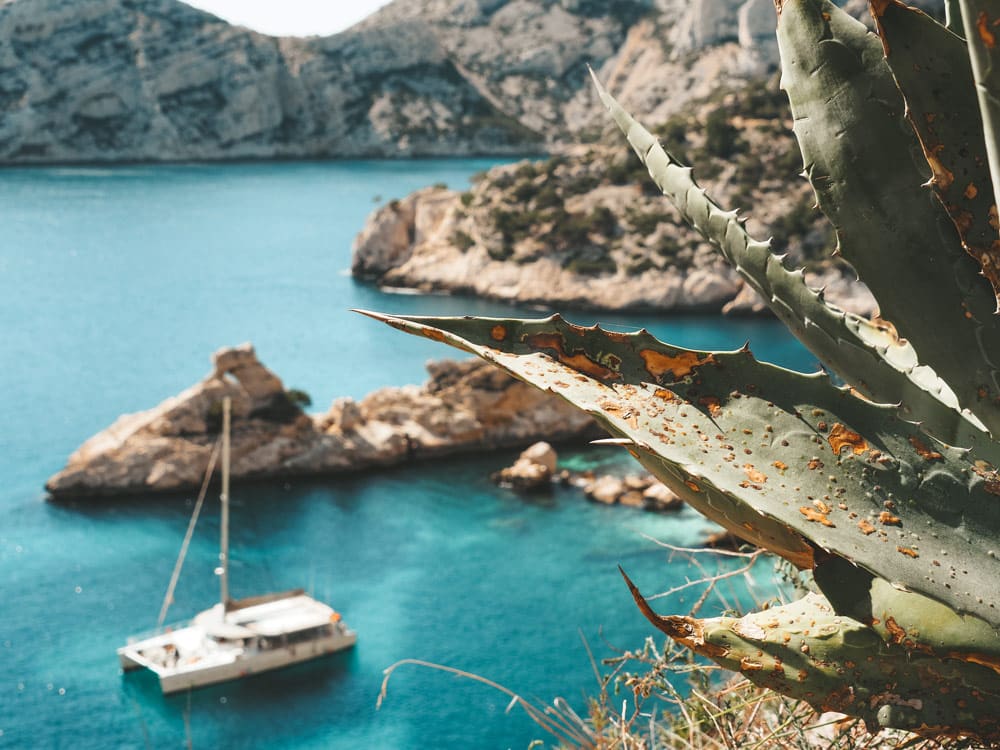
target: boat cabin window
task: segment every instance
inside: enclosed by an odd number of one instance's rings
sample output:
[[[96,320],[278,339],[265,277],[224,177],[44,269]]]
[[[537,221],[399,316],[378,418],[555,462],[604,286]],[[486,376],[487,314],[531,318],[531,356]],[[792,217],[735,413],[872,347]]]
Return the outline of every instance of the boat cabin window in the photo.
[[[287,634],[287,644],[292,644],[310,641],[330,636],[332,632],[332,624],[324,624],[322,626],[295,631]]]

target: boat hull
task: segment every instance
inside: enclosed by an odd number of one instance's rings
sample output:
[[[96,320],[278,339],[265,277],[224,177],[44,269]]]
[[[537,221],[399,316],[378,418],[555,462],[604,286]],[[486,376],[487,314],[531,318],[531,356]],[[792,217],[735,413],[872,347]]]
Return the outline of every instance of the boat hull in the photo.
[[[192,663],[180,663],[175,666],[161,666],[142,657],[143,641],[117,650],[120,663],[125,672],[145,667],[157,674],[162,693],[169,694],[235,680],[301,663],[353,647],[357,640],[357,635],[352,630],[319,640],[278,647],[265,651],[234,654],[233,658],[224,660],[199,660]]]
[[[157,675],[163,693],[167,694],[238,679],[319,658],[355,646],[357,634],[348,628],[333,609],[295,590],[233,602],[227,609],[219,605],[196,616],[190,625],[164,631],[150,637],[138,639],[117,650],[120,664],[124,672],[144,667]]]
[[[350,632],[341,637],[326,639],[322,642],[303,643],[256,654],[251,657],[199,669],[195,668],[159,674],[159,682],[164,695],[239,679],[297,664],[353,647],[357,641],[356,633]]]

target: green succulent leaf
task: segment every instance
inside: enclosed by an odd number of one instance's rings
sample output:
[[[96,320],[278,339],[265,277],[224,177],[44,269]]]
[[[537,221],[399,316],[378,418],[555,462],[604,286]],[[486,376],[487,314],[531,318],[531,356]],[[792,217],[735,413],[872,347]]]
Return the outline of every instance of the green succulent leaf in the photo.
[[[540,320],[397,317],[368,313],[396,328],[456,346],[491,361],[532,385],[557,394],[593,415],[611,434],[625,438],[633,455],[695,508],[737,534],[777,553],[804,569],[815,566],[814,547],[850,560],[893,584],[939,600],[958,612],[974,614],[994,625],[1000,624],[1000,612],[986,593],[1000,574],[1000,560],[991,550],[1000,525],[1000,484],[991,467],[971,464],[965,452],[934,443],[913,424],[899,418],[893,406],[873,404],[832,385],[825,374],[804,375],[756,361],[749,351],[701,352],[661,343],[645,331],[627,334],[571,325],[557,316]]]
[[[752,238],[734,212],[721,209],[694,180],[691,169],[678,161],[606,91],[596,76],[591,72],[599,96],[662,192],[701,235],[714,245],[789,329],[825,366],[876,402],[898,404],[904,418],[920,422],[928,433],[951,445],[970,447],[977,444],[995,462],[1000,461],[1000,452],[993,451],[983,430],[960,412],[954,393],[929,367],[920,366],[912,346],[889,329],[830,305],[805,283],[801,270],[789,271],[767,243]]]
[[[886,643],[899,645],[910,651],[933,654],[941,658],[952,658],[987,666],[1000,674],[1000,630],[984,620],[970,615],[960,615],[946,605],[920,594],[900,589],[842,558],[834,556],[820,557],[813,573],[813,581],[839,614],[851,617],[874,629]]]
[[[1000,736],[1000,720],[994,707],[1000,702],[1000,674],[976,664],[910,652],[884,640],[873,630],[857,620],[836,613],[822,595],[810,594],[795,602],[737,618],[726,617],[706,619],[657,615],[626,575],[626,581],[641,611],[652,624],[671,638],[730,670],[739,672],[756,684],[807,702],[820,711],[836,711],[863,718],[872,730],[884,727],[904,729],[923,735],[938,736],[945,727],[991,742]]]
[[[882,312],[912,344],[919,358],[950,385],[962,407],[975,414],[992,434],[1000,434],[1000,379],[995,361],[1000,351],[1000,321],[993,313],[997,301],[974,260],[964,252],[956,228],[941,204],[922,184],[930,174],[912,129],[904,118],[904,103],[882,53],[881,41],[853,18],[826,0],[785,0],[780,9],[778,39],[782,62],[782,83],[791,103],[794,127],[808,175],[821,208],[836,228],[839,252],[853,265],[878,300]]]
[[[945,25],[948,30],[957,35],[964,38],[964,30],[962,24],[961,10],[958,0],[945,0]]]
[[[970,57],[984,128],[985,142],[992,178],[994,201],[1000,204],[1000,45],[1000,9],[991,0],[956,0],[961,9],[961,19]]]
[[[906,115],[918,138],[933,175],[931,185],[957,228],[965,249],[978,263],[996,293],[1000,291],[1000,242],[996,225],[996,207],[975,85],[966,42],[929,16],[896,0],[871,0],[871,7],[887,60],[906,103]]]

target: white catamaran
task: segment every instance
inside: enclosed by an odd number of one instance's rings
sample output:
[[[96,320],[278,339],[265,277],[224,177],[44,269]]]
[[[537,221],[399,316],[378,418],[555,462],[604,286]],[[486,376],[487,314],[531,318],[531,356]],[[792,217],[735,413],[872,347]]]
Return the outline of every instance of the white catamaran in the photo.
[[[227,396],[223,410],[220,566],[216,572],[220,575],[221,598],[219,603],[196,616],[189,624],[175,629],[162,629],[149,637],[129,639],[129,643],[117,650],[122,669],[146,668],[157,674],[163,694],[235,679],[305,661],[354,646],[357,634],[348,628],[337,611],[307,595],[301,589],[234,600],[229,599],[228,562],[229,480],[230,458],[230,400]],[[160,615],[161,627],[204,496],[205,486],[196,506]],[[213,469],[211,463],[206,476],[206,486]]]

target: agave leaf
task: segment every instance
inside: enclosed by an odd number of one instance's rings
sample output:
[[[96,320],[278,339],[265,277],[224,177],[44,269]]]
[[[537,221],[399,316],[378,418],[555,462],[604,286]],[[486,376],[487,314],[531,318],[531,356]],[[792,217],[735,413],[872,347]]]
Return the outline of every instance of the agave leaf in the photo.
[[[726,259],[761,296],[792,333],[832,371],[876,402],[898,404],[904,418],[920,422],[928,433],[949,444],[991,451],[990,441],[981,428],[961,414],[953,391],[928,368],[920,366],[912,347],[885,327],[879,327],[867,319],[837,309],[808,287],[800,271],[789,271],[771,250],[769,242],[756,241],[738,220],[736,212],[724,210],[694,181],[692,170],[678,161],[608,93],[591,70],[597,93],[656,183],[687,220],[704,237],[718,248]],[[987,460],[1000,461],[998,451]]]
[[[1000,204],[1000,49],[997,44],[1000,39],[1000,12],[995,3],[987,0],[956,0],[961,9],[961,19],[973,72],[984,129],[985,142],[992,178],[994,201]]]
[[[963,37],[964,33],[962,22],[961,11],[958,0],[945,0],[945,25],[947,29],[958,36]]]
[[[838,614],[848,616],[874,629],[885,642],[902,646],[908,650],[932,654],[942,658],[952,658],[986,666],[1000,673],[1000,632],[992,625],[977,617],[958,614],[944,604],[917,593],[902,590],[839,557],[820,558],[813,572],[814,581]]]
[[[995,708],[1000,700],[1000,675],[987,668],[957,660],[943,660],[931,655],[915,654],[886,642],[861,622],[835,613],[832,606],[820,595],[810,594],[797,601],[739,618],[724,617],[707,619],[657,615],[626,575],[625,579],[639,607],[652,624],[673,639],[730,670],[740,672],[755,684],[807,702],[820,711],[836,711],[863,718],[871,730],[884,727],[904,729],[930,737],[957,730],[988,742],[1000,736],[1000,721]]]
[[[541,320],[398,317],[367,313],[402,330],[457,346],[491,361],[532,385],[556,393],[594,416],[611,434],[632,440],[630,452],[692,506],[735,533],[768,548],[802,568],[814,566],[813,545],[854,562],[892,584],[930,596],[955,609],[1000,625],[1000,613],[987,594],[1000,572],[1000,559],[989,553],[1000,525],[1000,484],[992,467],[971,465],[963,451],[932,443],[915,425],[900,419],[892,406],[873,404],[832,385],[825,374],[804,375],[756,361],[749,352],[702,352],[663,344],[644,331],[627,334],[573,326],[557,316]]]
[[[906,115],[918,138],[933,175],[931,185],[957,228],[965,249],[978,263],[996,293],[1000,293],[1000,241],[996,226],[996,208],[975,84],[966,43],[929,16],[896,0],[871,0],[872,14],[883,42],[886,58],[906,103]]]
[[[836,228],[839,249],[873,291],[883,313],[912,344],[920,359],[950,384],[961,406],[972,411],[993,434],[1000,434],[1000,380],[995,362],[1000,354],[1000,320],[993,313],[997,301],[974,260],[963,251],[956,229],[941,204],[921,185],[929,176],[926,161],[905,118],[903,101],[883,57],[880,39],[827,0],[785,0],[780,9],[778,38],[782,61],[782,84],[790,99],[795,131],[806,168],[821,207]]]

